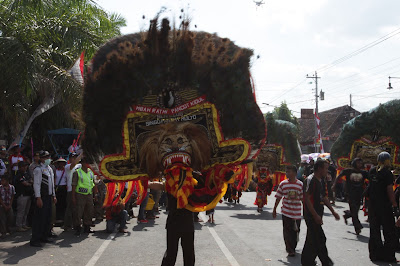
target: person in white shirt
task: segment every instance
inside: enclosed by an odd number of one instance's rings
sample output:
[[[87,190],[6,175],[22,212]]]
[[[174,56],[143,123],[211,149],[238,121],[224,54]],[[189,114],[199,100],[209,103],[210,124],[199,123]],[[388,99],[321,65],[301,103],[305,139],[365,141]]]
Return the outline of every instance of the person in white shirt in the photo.
[[[72,229],[73,221],[73,215],[72,192],[72,176],[74,172],[82,166],[79,162],[80,162],[82,156],[82,152],[79,156],[77,153],[72,153],[69,159],[70,163],[65,166],[65,172],[67,179],[67,188],[66,207],[64,219],[64,230],[67,231],[71,229]]]
[[[52,201],[56,204],[57,200],[55,195],[54,180],[54,175],[53,171],[50,166],[51,161],[49,151],[40,151],[40,166],[36,167],[33,171],[33,176],[34,182],[33,186],[34,190],[34,194],[36,201],[36,207],[33,219],[32,236],[30,241],[30,245],[36,247],[40,247],[43,245],[40,243],[48,243],[53,242],[48,239],[51,228],[52,206]]]
[[[67,205],[67,176],[65,168],[67,162],[64,158],[60,157],[54,162],[55,170],[54,175],[55,173],[55,190],[57,199],[56,210],[56,224],[58,224],[62,222],[64,218]]]
[[[6,166],[7,161],[6,157],[7,151],[5,146],[0,146],[0,177],[4,175],[7,171],[7,164]]]

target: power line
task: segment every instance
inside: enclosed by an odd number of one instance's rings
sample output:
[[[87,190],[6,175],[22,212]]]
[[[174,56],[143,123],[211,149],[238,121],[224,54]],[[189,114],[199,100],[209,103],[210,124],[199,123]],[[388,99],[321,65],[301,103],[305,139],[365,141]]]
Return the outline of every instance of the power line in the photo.
[[[349,92],[368,91],[365,87],[357,90],[354,89],[365,84],[369,85],[378,83],[382,84],[382,78],[386,79],[388,74],[390,75],[392,74],[396,74],[396,72],[400,69],[400,65],[395,66],[397,67],[391,69],[391,71],[388,70],[390,69],[386,69],[382,71],[380,71],[374,74],[370,74],[369,77],[365,78],[364,80],[360,79],[359,81],[349,82],[339,86],[338,84],[338,87],[343,87],[339,89],[335,89],[335,91],[336,97],[339,92],[345,91],[346,93]],[[382,87],[384,86],[380,85],[376,88]],[[349,87],[350,85],[351,89]]]
[[[331,63],[321,67],[320,68],[316,70],[320,72],[325,71],[355,56],[389,39],[395,36],[400,33],[400,28],[397,29],[382,37],[348,54],[336,60]]]
[[[274,99],[269,102],[271,103],[275,101],[283,96],[289,92],[293,90],[302,84],[306,79],[304,79],[301,81],[293,87],[289,89],[279,96],[274,98]]]
[[[328,86],[324,88],[327,89],[331,87],[336,86],[335,84],[340,83],[342,82],[340,81],[346,80],[355,76],[359,75],[361,73],[356,73],[347,77],[328,83]],[[400,59],[400,57],[397,57],[397,58],[390,60],[376,66],[370,68],[364,71],[368,71],[382,66],[392,62]],[[347,81],[346,83],[343,84],[347,84]],[[377,72],[380,73],[382,72]],[[396,66],[398,66],[397,64]]]
[[[396,71],[400,68],[400,64],[397,65],[393,66],[391,66],[380,71],[368,74],[368,77],[362,78],[356,79],[358,80],[349,81],[339,84],[325,87],[325,90],[328,90],[332,88],[343,87],[348,86],[350,83],[353,88],[355,83],[357,87],[358,86],[365,83],[366,80],[369,80],[374,79],[381,76],[387,77],[387,75]],[[380,73],[384,73],[383,75]]]

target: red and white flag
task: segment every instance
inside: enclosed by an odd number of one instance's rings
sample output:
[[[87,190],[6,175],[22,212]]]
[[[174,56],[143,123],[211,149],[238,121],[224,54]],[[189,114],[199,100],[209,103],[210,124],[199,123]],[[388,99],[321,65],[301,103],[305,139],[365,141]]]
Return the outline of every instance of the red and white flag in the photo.
[[[323,143],[322,140],[322,136],[320,128],[320,119],[316,113],[314,113],[316,122],[318,135],[318,140],[317,138],[316,143],[319,143],[320,145],[320,152],[323,153],[324,153]]]
[[[69,74],[82,85],[84,84],[84,52],[82,52],[80,56],[76,61],[74,64],[68,71]]]

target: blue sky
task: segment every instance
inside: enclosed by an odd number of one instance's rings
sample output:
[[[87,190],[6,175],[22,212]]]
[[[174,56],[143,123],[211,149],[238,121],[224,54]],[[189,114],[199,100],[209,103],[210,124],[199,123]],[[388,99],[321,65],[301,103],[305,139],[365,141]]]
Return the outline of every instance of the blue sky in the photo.
[[[123,34],[147,30],[151,18],[163,7],[168,8],[164,16],[171,18],[179,16],[182,7],[191,18],[193,29],[211,32],[230,39],[240,46],[253,49],[255,55],[260,55],[259,59],[253,58],[251,71],[256,85],[257,100],[263,112],[271,111],[273,106],[285,101],[297,117],[301,108],[315,108],[315,103],[313,89],[316,85],[308,83],[312,80],[305,78],[307,74],[312,75],[317,70],[320,77],[318,82],[319,88],[325,92],[325,100],[319,102],[319,110],[322,111],[348,104],[351,93],[354,108],[360,111],[366,111],[384,102],[400,97],[400,79],[392,79],[393,90],[388,91],[388,76],[400,77],[400,17],[397,13],[400,9],[400,0],[354,0],[350,1],[340,0],[264,0],[265,4],[259,7],[251,0],[213,0],[171,1],[153,0],[149,1],[129,0],[102,0],[96,2],[107,11],[119,13],[127,19],[127,26],[122,29]],[[391,33],[394,36],[330,68],[325,67],[331,63]],[[270,106],[262,105],[267,102]],[[143,14],[147,19],[142,19]]]

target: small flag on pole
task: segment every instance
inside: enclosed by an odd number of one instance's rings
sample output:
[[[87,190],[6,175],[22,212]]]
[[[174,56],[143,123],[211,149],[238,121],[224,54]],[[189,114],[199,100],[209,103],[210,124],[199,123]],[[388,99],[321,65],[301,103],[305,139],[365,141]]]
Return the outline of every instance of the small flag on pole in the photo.
[[[82,52],[80,56],[76,61],[74,64],[68,71],[69,74],[82,85],[84,84],[84,52]]]
[[[319,142],[320,146],[320,152],[323,153],[324,153],[324,149],[322,140],[322,136],[320,126],[320,119],[316,113],[314,113],[317,127],[318,135],[318,139],[316,141],[317,145]]]

